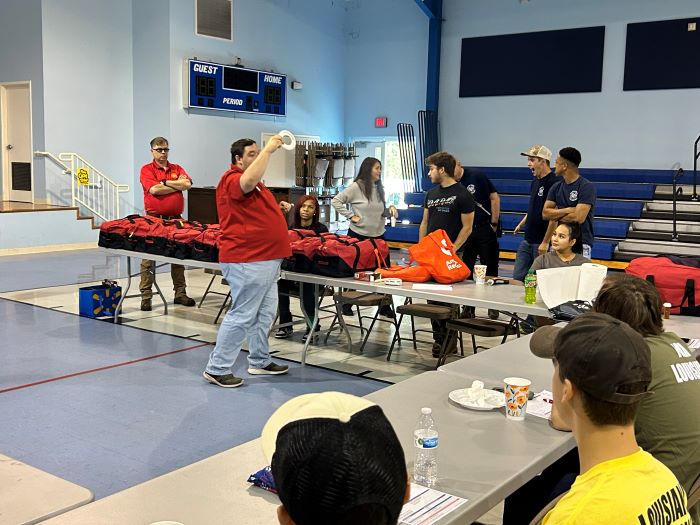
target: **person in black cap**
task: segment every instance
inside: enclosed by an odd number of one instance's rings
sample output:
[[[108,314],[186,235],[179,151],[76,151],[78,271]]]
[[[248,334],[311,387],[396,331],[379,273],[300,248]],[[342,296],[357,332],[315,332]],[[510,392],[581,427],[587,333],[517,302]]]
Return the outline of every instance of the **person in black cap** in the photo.
[[[591,259],[591,251],[594,238],[593,229],[593,211],[596,199],[596,188],[592,183],[580,175],[579,168],[582,159],[579,151],[571,146],[561,149],[555,163],[555,175],[563,179],[550,188],[542,213],[543,219],[556,222],[560,220],[582,224],[583,257]]]
[[[283,404],[270,418],[262,430],[261,440],[264,454],[271,462],[271,470],[282,505],[278,509],[278,519],[282,525],[393,525],[397,523],[403,505],[410,498],[410,485],[403,450],[394,430],[380,407],[368,400],[339,392],[326,392],[299,396]]]
[[[580,462],[580,472],[569,491],[543,519],[542,525],[610,523],[649,525],[655,523],[690,524],[685,491],[671,471],[653,456],[639,447],[635,438],[634,419],[640,402],[653,393],[647,390],[652,378],[650,350],[642,336],[625,323],[608,315],[594,312],[579,316],[562,329],[551,326],[543,327],[534,333],[530,341],[530,349],[537,356],[554,360],[554,371],[552,381],[553,402],[552,425],[571,428],[577,443]]]

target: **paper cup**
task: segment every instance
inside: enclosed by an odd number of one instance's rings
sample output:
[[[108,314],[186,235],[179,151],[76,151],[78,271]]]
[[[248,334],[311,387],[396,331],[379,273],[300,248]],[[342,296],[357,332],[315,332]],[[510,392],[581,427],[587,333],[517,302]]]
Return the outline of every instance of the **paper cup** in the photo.
[[[508,377],[504,379],[504,391],[506,407],[506,418],[514,420],[521,421],[525,418],[527,402],[531,381],[527,379],[516,377]]]
[[[474,279],[476,284],[485,284],[486,280],[486,275],[487,265],[474,265]]]

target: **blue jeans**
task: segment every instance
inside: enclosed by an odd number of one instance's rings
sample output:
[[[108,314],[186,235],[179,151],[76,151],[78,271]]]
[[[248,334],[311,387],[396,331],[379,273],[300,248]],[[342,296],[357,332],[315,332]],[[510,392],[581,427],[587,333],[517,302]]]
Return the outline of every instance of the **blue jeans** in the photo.
[[[526,240],[522,240],[517,250],[513,273],[513,280],[523,281],[538,254],[538,250],[540,243],[530,243]]]
[[[232,305],[223,320],[217,335],[216,346],[210,355],[206,370],[209,374],[222,375],[231,373],[231,369],[240,351],[243,342],[247,337],[249,349],[248,363],[250,368],[264,368],[272,362],[269,353],[268,333],[276,315],[278,304],[278,291],[277,284],[280,274],[281,259],[244,263],[221,263],[222,272],[231,289]]]
[[[591,245],[586,244],[582,244],[582,255],[587,258],[591,260],[591,253],[592,249]]]

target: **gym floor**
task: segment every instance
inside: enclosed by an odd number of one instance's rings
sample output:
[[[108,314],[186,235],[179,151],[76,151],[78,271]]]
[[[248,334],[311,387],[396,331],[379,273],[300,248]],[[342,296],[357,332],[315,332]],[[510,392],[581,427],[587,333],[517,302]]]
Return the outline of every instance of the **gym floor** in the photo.
[[[201,375],[219,327],[213,323],[224,296],[210,293],[200,308],[174,305],[169,270],[161,268],[157,279],[169,303],[169,315],[154,297],[154,311],[141,313],[138,298],[126,299],[121,325],[78,316],[78,288],[110,278],[125,284],[126,259],[96,249],[0,257],[0,342],[0,412],[3,416],[3,431],[0,435],[0,452],[91,489],[100,498],[256,438],[268,416],[285,400],[303,393],[336,390],[361,396],[435,367],[430,344],[419,344],[416,351],[408,341],[386,361],[386,352],[394,332],[390,323],[377,323],[363,354],[348,353],[345,337],[334,330],[324,346],[311,345],[306,366],[300,366],[303,328],[300,323],[291,339],[270,339],[272,357],[291,366],[287,376],[248,376],[245,351],[240,354],[233,372],[245,379],[245,386],[231,391],[205,383]],[[188,294],[199,302],[212,276],[199,269],[187,270]],[[487,523],[500,523],[498,507],[482,520]],[[228,290],[216,276],[212,290],[224,293]],[[478,340],[480,345],[495,346],[499,338]],[[400,333],[410,336],[410,323],[405,319]],[[299,300],[291,299],[293,313],[299,313]],[[329,327],[330,317],[321,320],[322,329]],[[428,323],[417,321],[418,328],[429,328]],[[359,342],[359,329],[352,338]]]

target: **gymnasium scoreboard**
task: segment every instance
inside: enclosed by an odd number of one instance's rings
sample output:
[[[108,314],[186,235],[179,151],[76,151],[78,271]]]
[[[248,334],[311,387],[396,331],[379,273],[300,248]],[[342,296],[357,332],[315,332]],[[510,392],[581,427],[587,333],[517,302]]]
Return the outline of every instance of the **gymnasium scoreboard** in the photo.
[[[196,108],[282,116],[286,116],[286,93],[287,79],[286,75],[189,59],[185,62],[185,108]]]

